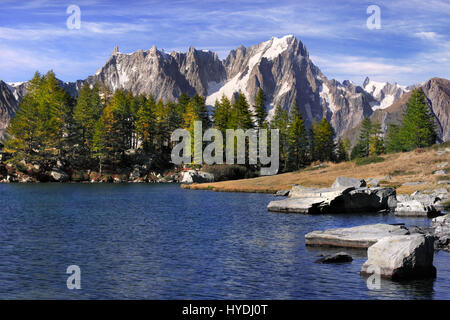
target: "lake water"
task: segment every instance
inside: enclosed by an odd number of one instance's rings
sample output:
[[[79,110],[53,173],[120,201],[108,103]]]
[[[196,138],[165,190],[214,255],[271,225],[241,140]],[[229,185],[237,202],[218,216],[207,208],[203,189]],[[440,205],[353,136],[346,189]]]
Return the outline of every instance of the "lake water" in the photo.
[[[306,232],[334,227],[346,227],[374,223],[399,223],[427,225],[428,219],[397,218],[392,215],[327,215],[317,216],[269,213],[265,206],[275,197],[271,195],[183,190],[178,185],[112,184],[0,184],[0,299],[450,299],[450,254],[443,252],[435,254],[436,280],[399,283],[382,281],[380,290],[370,290],[359,272],[365,260],[364,251],[351,252],[354,257],[353,263],[331,265],[314,263],[323,249],[309,249],[305,247],[304,236]],[[68,265],[78,265],[81,269],[81,290],[69,290],[66,285]]]

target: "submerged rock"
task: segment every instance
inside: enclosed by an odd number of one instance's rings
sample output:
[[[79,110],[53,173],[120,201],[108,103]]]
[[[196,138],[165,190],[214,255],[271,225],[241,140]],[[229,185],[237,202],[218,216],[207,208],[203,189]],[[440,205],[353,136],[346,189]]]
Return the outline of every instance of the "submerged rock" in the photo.
[[[313,231],[305,235],[305,245],[339,247],[362,248],[367,248],[374,244],[381,239],[387,236],[396,235],[407,235],[411,233],[407,228],[402,225],[376,224],[371,225],[366,225],[347,228],[340,228],[330,229],[323,231]]]
[[[361,275],[371,275],[374,271],[379,273],[381,277],[397,280],[436,277],[436,269],[433,265],[434,249],[434,238],[429,235],[414,234],[412,235],[401,235],[385,237],[381,239],[375,244],[368,248],[368,259],[361,268]]]
[[[338,253],[324,256],[315,261],[315,263],[345,263],[353,261],[353,259],[350,255],[345,252],[338,252]]]

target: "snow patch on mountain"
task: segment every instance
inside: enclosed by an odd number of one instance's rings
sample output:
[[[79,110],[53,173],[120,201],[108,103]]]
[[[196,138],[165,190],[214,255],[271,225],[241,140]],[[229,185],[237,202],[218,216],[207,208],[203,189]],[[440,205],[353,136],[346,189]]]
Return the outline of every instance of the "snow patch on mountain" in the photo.
[[[213,84],[209,83],[206,100],[206,105],[214,105],[215,101],[220,99],[224,95],[230,98],[237,92],[241,92],[249,99],[249,94],[247,90],[247,85],[253,69],[260,63],[263,58],[270,60],[274,59],[287,50],[289,46],[289,42],[293,37],[292,35],[288,35],[281,38],[274,37],[267,41],[260,44],[256,51],[248,61],[248,65],[244,71],[240,72],[228,81],[224,83],[222,82]],[[282,90],[280,89],[279,95],[289,91],[289,87]]]
[[[373,98],[379,103],[372,103],[371,105],[373,110],[384,109],[390,106],[394,101],[398,99],[404,94],[409,91],[408,87],[396,84],[398,83],[391,84],[388,82],[379,82],[371,80],[367,77],[363,83],[362,88],[367,92],[373,96]]]
[[[323,82],[319,92],[319,95],[321,99],[321,102],[325,103],[325,104],[330,111],[334,113],[335,112],[337,108],[333,101],[333,99],[331,95],[330,96],[330,91],[328,85],[325,83],[327,82]]]

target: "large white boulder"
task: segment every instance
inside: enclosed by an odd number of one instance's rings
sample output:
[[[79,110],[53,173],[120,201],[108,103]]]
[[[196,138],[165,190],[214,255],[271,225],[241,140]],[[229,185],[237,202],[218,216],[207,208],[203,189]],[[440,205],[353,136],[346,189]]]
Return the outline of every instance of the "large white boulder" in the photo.
[[[436,270],[433,265],[434,249],[434,237],[429,235],[417,234],[411,235],[399,235],[382,238],[368,249],[368,259],[362,267],[361,274],[366,275],[370,275],[377,271],[381,277],[396,280],[436,277]]]

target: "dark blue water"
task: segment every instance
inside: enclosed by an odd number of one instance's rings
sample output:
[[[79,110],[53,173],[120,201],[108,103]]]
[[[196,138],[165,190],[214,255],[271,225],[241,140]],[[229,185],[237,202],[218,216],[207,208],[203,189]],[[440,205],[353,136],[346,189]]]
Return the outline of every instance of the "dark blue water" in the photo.
[[[0,299],[272,299],[450,299],[450,254],[442,252],[436,254],[434,263],[438,271],[436,280],[411,282],[400,284],[383,280],[380,290],[369,290],[359,272],[365,260],[364,251],[351,252],[356,260],[349,264],[325,265],[313,263],[322,250],[304,248],[304,234],[313,230],[373,223],[391,223],[404,222],[408,224],[427,225],[427,219],[400,219],[390,215],[333,215],[316,216],[268,213],[265,207],[274,196],[262,194],[224,193],[184,190],[175,185],[124,185],[52,184],[18,185],[0,185]],[[66,284],[68,266],[74,264],[81,268],[81,290],[68,290]]]

